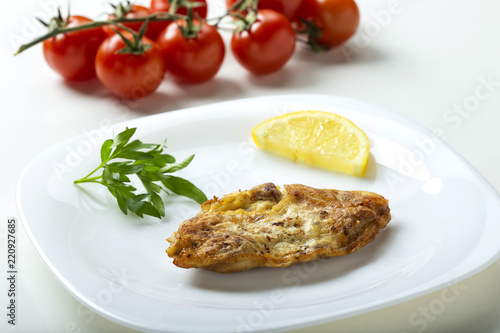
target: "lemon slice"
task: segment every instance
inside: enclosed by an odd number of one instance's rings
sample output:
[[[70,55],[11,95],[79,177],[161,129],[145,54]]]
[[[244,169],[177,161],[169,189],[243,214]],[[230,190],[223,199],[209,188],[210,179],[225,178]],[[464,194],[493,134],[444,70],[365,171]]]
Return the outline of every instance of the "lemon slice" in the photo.
[[[253,128],[252,135],[257,147],[269,151],[274,152],[298,162],[302,162],[313,166],[357,176],[364,176],[369,153],[369,140],[364,132],[348,119],[332,113],[319,111],[300,111],[282,115],[263,122]]]

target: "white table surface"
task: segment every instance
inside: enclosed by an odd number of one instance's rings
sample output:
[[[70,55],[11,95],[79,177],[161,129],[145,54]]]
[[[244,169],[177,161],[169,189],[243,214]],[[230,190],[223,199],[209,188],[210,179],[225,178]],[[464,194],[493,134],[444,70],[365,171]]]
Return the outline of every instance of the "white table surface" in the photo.
[[[16,57],[12,56],[17,45],[14,39],[44,32],[42,28],[31,23],[34,16],[44,17],[57,3],[66,4],[63,0],[25,0],[5,3],[0,15],[2,45],[0,49],[1,67],[0,150],[3,154],[1,166],[0,217],[3,222],[0,231],[2,272],[0,280],[0,332],[133,332],[86,309],[59,284],[32,245],[19,220],[15,200],[16,183],[25,165],[36,155],[53,144],[82,132],[99,127],[102,121],[118,122],[156,113],[231,99],[279,94],[317,93],[349,97],[376,104],[411,118],[431,130],[439,130],[446,135],[446,141],[468,161],[499,191],[500,137],[500,2],[493,0],[466,1],[394,0],[358,0],[362,16],[360,31],[343,49],[316,55],[300,49],[282,71],[265,77],[253,77],[238,66],[229,51],[222,69],[214,80],[200,85],[177,85],[166,78],[156,95],[129,105],[122,105],[94,82],[79,84],[65,82],[48,68],[38,46]],[[500,332],[500,262],[496,262],[487,269],[449,288],[457,297],[440,308],[435,306],[448,290],[443,290],[387,308],[349,318],[294,331],[301,332]],[[6,314],[8,284],[6,278],[6,220],[11,217],[18,218],[17,246],[18,266],[16,326],[8,325]],[[75,0],[71,2],[73,12],[94,17],[107,10],[107,0]],[[222,8],[224,0],[215,0],[210,3]]]

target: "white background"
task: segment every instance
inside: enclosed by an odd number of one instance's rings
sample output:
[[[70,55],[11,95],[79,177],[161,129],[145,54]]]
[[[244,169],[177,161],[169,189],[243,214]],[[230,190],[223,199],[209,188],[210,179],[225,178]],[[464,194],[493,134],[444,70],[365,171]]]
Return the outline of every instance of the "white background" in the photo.
[[[445,134],[445,140],[467,160],[499,191],[500,135],[500,62],[500,2],[492,0],[465,1],[400,0],[357,0],[363,17],[359,32],[344,48],[316,56],[300,47],[286,67],[278,73],[263,77],[253,77],[240,68],[228,52],[222,69],[214,80],[200,85],[177,85],[167,78],[157,93],[147,99],[123,106],[95,82],[79,84],[65,82],[47,67],[39,45],[18,56],[13,56],[20,38],[30,38],[45,31],[33,22],[33,16],[46,17],[51,14],[56,0],[26,0],[6,3],[0,14],[2,46],[0,52],[2,71],[0,121],[0,149],[2,153],[0,199],[0,254],[3,272],[0,279],[0,332],[125,332],[130,331],[86,310],[57,282],[36,252],[18,220],[18,248],[17,319],[15,328],[7,324],[6,309],[7,304],[6,257],[6,222],[9,217],[17,217],[15,198],[16,183],[25,165],[35,156],[54,143],[100,126],[105,122],[114,123],[156,113],[231,99],[289,93],[318,93],[350,97],[379,105],[413,119],[428,128]],[[294,332],[500,332],[500,261],[487,269],[451,287],[405,303],[354,317],[300,330]],[[107,0],[73,0],[71,4],[73,12],[95,17],[108,10]],[[209,2],[220,10],[224,4],[222,0]],[[450,293],[456,296],[449,302]]]

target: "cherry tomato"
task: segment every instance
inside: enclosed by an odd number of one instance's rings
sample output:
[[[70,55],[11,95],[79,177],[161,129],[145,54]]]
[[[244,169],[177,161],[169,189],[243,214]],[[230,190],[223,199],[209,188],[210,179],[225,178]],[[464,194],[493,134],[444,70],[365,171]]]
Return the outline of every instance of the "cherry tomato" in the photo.
[[[101,28],[92,29],[72,32],[58,35],[43,42],[43,53],[47,63],[51,68],[65,78],[71,80],[85,80],[95,77],[94,59],[100,44],[107,36]],[[70,16],[66,27],[73,27],[92,22],[92,20],[82,16]]]
[[[129,9],[124,16],[126,18],[138,18],[147,16],[151,14],[151,12],[148,8],[138,5],[130,5]],[[132,22],[128,23],[123,23],[123,25],[137,32],[142,26],[143,22]],[[106,33],[111,36],[115,34],[113,29],[117,29],[117,27],[111,25],[107,25],[103,27]],[[108,20],[116,18],[116,14],[112,14],[108,16]]]
[[[155,40],[161,31],[168,25],[169,21],[163,21],[159,22],[149,22],[146,32],[146,37]],[[137,5],[130,5],[129,11],[123,16],[126,18],[139,18],[147,16],[152,13],[149,9],[143,6]],[[130,22],[128,23],[123,23],[123,25],[135,31],[139,31],[143,23],[144,22]],[[110,36],[115,34],[115,30],[120,30],[121,33],[122,30],[112,25],[107,25],[102,28]],[[115,14],[108,15],[108,19],[116,18]]]
[[[312,20],[315,25],[320,29],[322,33],[317,42],[321,45],[326,45],[332,47],[338,46],[348,40],[356,31],[358,27],[360,19],[359,9],[353,0],[304,0],[303,5],[300,11],[301,18]]]
[[[232,7],[238,0],[226,0],[226,8],[228,9]],[[243,11],[239,13],[242,15],[246,15],[247,13]],[[233,10],[233,11],[230,12],[232,13],[238,13],[238,11],[237,10]]]
[[[285,65],[285,63],[292,57],[295,47],[295,32],[290,23],[285,16],[275,11],[267,9],[258,10],[256,21],[250,26],[249,30],[244,30],[233,35],[231,42],[231,49],[236,59],[241,65],[254,74],[267,74],[276,71]]]
[[[181,29],[186,27],[186,20],[180,20],[174,24],[169,25],[160,35],[158,39],[158,44],[161,50],[166,68],[177,81],[189,83],[198,83],[206,81],[215,76],[222,64],[225,53],[225,48],[224,43],[219,33],[216,28],[203,22],[201,28],[196,37],[192,38],[184,37]],[[194,25],[199,25],[198,21],[194,19]]]
[[[120,36],[116,34],[105,39],[99,48],[95,59],[96,73],[98,78],[104,86],[120,98],[129,99],[135,99],[144,97],[154,92],[160,84],[164,76],[165,70],[161,52],[157,44],[145,36],[142,39],[142,44],[152,45],[141,54],[125,53],[120,53],[116,52],[126,47],[124,42]],[[128,32],[123,35],[130,40],[134,40]]]
[[[152,12],[169,12],[171,0],[151,0],[151,4],[150,7]],[[201,17],[199,18],[205,19],[207,16],[208,7],[206,5],[194,8],[193,9],[193,15],[196,19],[196,13]],[[175,13],[182,15],[187,15],[187,9],[184,7],[179,7]],[[193,0],[190,2],[202,2],[206,4],[207,0]]]
[[[292,20],[296,18],[297,12],[301,6],[302,0],[260,0],[258,4],[258,9],[271,9],[276,11],[284,15],[287,19]],[[226,5],[228,9],[239,0],[226,0]]]
[[[271,9],[277,11],[281,13],[290,20],[294,19],[296,17],[298,9],[299,9],[303,0],[260,0],[258,4],[258,9]]]

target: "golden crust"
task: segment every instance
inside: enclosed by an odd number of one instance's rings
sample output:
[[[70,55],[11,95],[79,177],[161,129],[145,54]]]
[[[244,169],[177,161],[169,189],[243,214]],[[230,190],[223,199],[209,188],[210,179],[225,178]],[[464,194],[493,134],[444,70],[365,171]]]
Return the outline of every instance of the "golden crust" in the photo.
[[[266,183],[245,191],[234,192],[219,199],[215,198],[204,203],[196,217],[184,221],[180,226],[168,239],[170,246],[166,252],[174,260],[174,264],[183,268],[201,268],[222,273],[241,271],[257,267],[283,267],[299,262],[305,262],[333,256],[340,256],[352,253],[374,240],[380,229],[384,228],[391,218],[387,200],[378,194],[362,191],[344,191],[328,189],[317,189],[298,184],[284,185],[284,192],[271,183]]]

